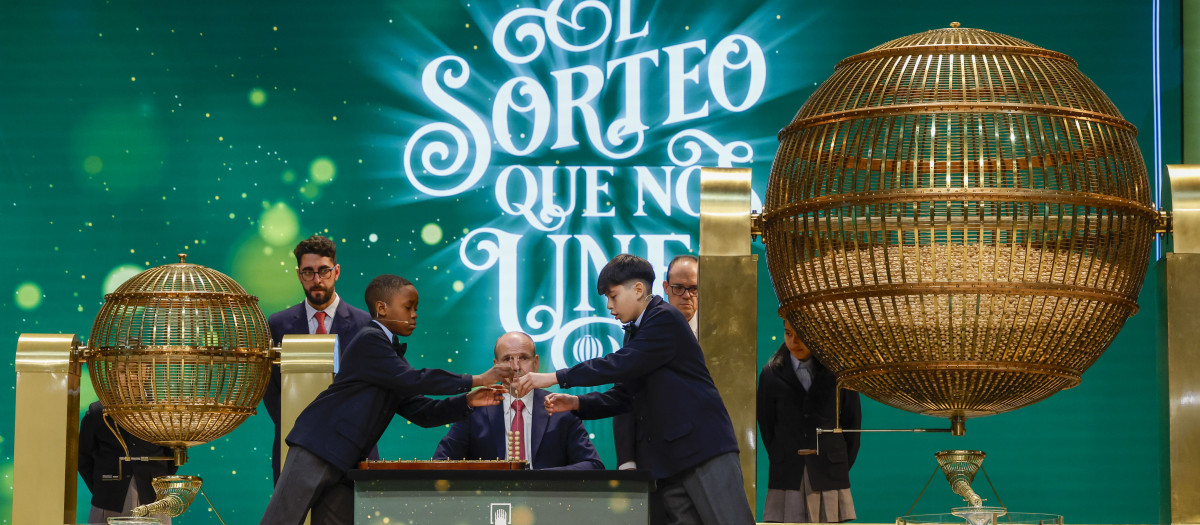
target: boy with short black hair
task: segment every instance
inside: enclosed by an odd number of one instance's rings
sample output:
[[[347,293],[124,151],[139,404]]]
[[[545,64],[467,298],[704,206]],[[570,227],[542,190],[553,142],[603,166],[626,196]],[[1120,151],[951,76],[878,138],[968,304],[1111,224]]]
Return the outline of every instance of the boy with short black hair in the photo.
[[[630,411],[635,415],[638,434],[635,448],[638,467],[649,471],[659,481],[655,494],[666,510],[668,522],[731,525],[753,524],[754,520],[745,493],[732,425],[725,407],[707,369],[701,349],[688,324],[679,310],[651,293],[655,271],[648,261],[626,253],[614,257],[602,270],[597,279],[597,291],[608,298],[608,310],[627,327],[626,344],[617,352],[551,373],[528,374],[513,381],[517,397],[532,388],[588,386],[616,383],[611,390],[580,395],[549,394],[544,402],[550,414],[573,409],[581,419],[599,419]]]
[[[496,365],[482,375],[457,374],[438,369],[413,369],[405,359],[406,346],[398,338],[410,336],[416,327],[418,294],[411,282],[396,275],[380,275],[367,286],[365,298],[373,320],[357,334],[346,350],[342,365],[332,385],[318,396],[300,415],[287,439],[289,454],[261,524],[297,525],[302,523],[308,511],[312,509],[312,525],[353,524],[353,492],[344,478],[378,441],[396,413],[423,427],[443,425],[467,417],[472,407],[497,404],[508,389],[492,384],[511,378],[515,372],[506,364]],[[485,387],[466,394],[444,399],[429,399],[422,394],[450,394],[463,393],[480,386]]]

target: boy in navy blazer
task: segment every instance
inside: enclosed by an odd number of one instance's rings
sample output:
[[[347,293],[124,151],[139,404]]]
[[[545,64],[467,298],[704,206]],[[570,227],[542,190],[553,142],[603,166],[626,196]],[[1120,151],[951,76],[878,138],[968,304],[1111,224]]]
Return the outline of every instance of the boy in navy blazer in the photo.
[[[334,287],[340,275],[340,266],[337,262],[336,245],[325,236],[315,235],[297,244],[293,252],[297,261],[296,273],[305,293],[305,301],[271,315],[268,320],[273,343],[278,346],[286,334],[337,334],[338,349],[343,351],[354,336],[372,320],[368,313],[340,299]],[[278,365],[273,365],[271,374],[262,403],[275,426],[272,458],[273,478],[277,482],[280,471],[280,405],[281,379]],[[378,453],[373,450],[370,458],[378,460]],[[335,360],[335,373],[340,364]]]
[[[655,273],[649,261],[623,253],[613,258],[602,270],[597,280],[597,292],[607,297],[607,309],[624,324],[629,334],[623,347],[616,352],[552,373],[525,374],[513,382],[515,395],[556,384],[564,388],[616,383],[610,390],[582,395],[550,394],[545,401],[548,412],[574,411],[582,419],[597,419],[631,411],[635,417],[636,437],[635,451],[638,468],[648,470],[657,480],[658,488],[652,496],[662,503],[668,522],[731,525],[753,525],[754,519],[745,496],[736,442],[728,413],[707,369],[701,349],[680,311],[650,292]]]
[[[302,523],[308,511],[312,509],[312,525],[353,524],[353,492],[344,474],[367,456],[396,414],[424,427],[442,425],[467,417],[472,407],[498,404],[507,389],[493,384],[512,377],[514,372],[508,364],[497,365],[480,375],[457,374],[437,369],[413,369],[405,359],[406,346],[398,338],[410,336],[416,327],[418,292],[409,281],[394,275],[380,275],[368,285],[365,299],[373,314],[373,322],[359,332],[345,350],[345,357],[332,385],[318,396],[300,415],[286,440],[291,448],[261,524],[297,525]],[[483,387],[466,394],[444,399],[430,399],[421,394],[456,394],[468,392],[472,387]]]
[[[484,407],[474,411],[470,417],[453,424],[436,449],[433,460],[491,460],[507,458],[506,437],[509,430],[519,430],[526,454],[522,459],[528,460],[533,469],[562,470],[581,470],[604,469],[603,465],[580,419],[569,411],[549,415],[543,403],[548,392],[534,388],[519,399],[505,393],[501,405]],[[494,365],[509,364],[521,375],[538,370],[539,362],[534,341],[526,333],[510,332],[501,336],[496,342],[494,350]]]

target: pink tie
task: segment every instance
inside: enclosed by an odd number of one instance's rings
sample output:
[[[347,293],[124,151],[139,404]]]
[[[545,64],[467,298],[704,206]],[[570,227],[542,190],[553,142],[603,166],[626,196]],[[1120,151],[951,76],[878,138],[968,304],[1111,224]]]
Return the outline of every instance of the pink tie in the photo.
[[[526,407],[523,401],[519,399],[513,402],[512,407],[515,413],[511,430],[515,432],[520,432],[517,447],[517,460],[526,460],[523,409]]]
[[[322,311],[319,311],[314,314],[314,316],[317,322],[317,326],[315,334],[326,334],[328,333],[325,327],[324,322],[326,317],[326,313]]]

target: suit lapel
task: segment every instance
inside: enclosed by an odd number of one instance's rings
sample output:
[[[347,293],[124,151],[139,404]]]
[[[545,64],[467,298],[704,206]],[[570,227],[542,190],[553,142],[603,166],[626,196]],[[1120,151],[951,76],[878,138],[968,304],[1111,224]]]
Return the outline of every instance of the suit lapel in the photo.
[[[785,355],[782,365],[775,369],[777,376],[791,389],[803,395],[805,392],[797,376],[794,368],[792,368],[791,356]]]
[[[306,313],[306,308],[304,302],[303,302],[296,306],[298,306],[294,314],[292,325],[295,331],[294,333],[305,334],[309,334],[309,328]]]
[[[549,415],[546,411],[544,403],[547,391],[539,389],[535,389],[534,392],[532,412],[532,423],[531,427],[532,435],[529,440],[530,446],[530,453],[527,458],[532,468],[534,458],[538,457],[538,452],[548,424]]]
[[[490,448],[493,452],[496,459],[507,459],[506,446],[506,435],[504,431],[505,426],[504,417],[504,411],[502,406],[496,406],[486,407],[484,414],[486,424],[485,428],[497,429],[497,431],[490,433]],[[483,459],[487,459],[486,455]]]
[[[342,329],[349,326],[351,322],[349,309],[344,300],[339,302],[339,306],[336,311],[330,332],[336,334],[340,334]],[[345,334],[351,336],[356,335],[347,333],[349,334]]]
[[[644,323],[653,309],[663,302],[662,298],[656,295],[652,297],[643,313],[640,316],[640,320]],[[633,336],[630,335],[629,331],[626,330],[623,341],[622,346],[628,344],[630,340],[636,337],[636,329]],[[637,329],[641,328],[641,324],[637,324]],[[634,322],[637,322],[636,318]]]

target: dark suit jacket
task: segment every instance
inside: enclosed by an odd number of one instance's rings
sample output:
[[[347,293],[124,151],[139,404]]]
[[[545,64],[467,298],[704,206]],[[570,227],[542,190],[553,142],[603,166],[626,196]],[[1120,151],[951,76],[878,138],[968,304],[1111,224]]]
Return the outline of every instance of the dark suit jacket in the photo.
[[[356,466],[376,444],[396,413],[424,428],[447,424],[469,416],[471,411],[464,395],[441,399],[430,399],[420,394],[446,394],[465,393],[471,389],[472,376],[435,369],[413,369],[405,359],[406,346],[395,339],[389,341],[384,331],[375,323],[371,323],[356,336],[343,353],[341,367],[333,383],[324,391],[301,413],[286,440],[289,445],[302,447],[344,472]]]
[[[807,393],[802,387],[793,368],[787,347],[782,345],[760,373],[757,397],[757,416],[761,434],[769,459],[769,473],[768,488],[799,490],[803,473],[807,470],[813,490],[822,491],[850,488],[849,471],[855,460],[860,443],[860,433],[833,433],[820,435],[819,455],[798,455],[799,449],[818,449],[815,428],[830,429],[836,427],[836,376],[818,361],[814,361],[813,380]],[[841,426],[845,429],[861,429],[861,406],[858,392],[842,389]]]
[[[634,417],[632,413],[622,413],[612,417],[612,427],[617,469],[629,462],[636,462],[636,433]],[[626,329],[623,345],[628,342],[630,332]]]
[[[636,458],[639,469],[649,470],[656,479],[667,478],[724,453],[738,451],[730,418],[706,366],[702,351],[687,322],[680,312],[656,295],[648,305],[638,330],[619,351],[557,372],[558,383],[565,388],[619,383],[606,392],[594,392],[580,396],[579,416],[584,419],[598,419],[629,411],[634,414],[637,437]]]
[[[536,388],[533,399],[529,458],[533,469],[564,470],[580,470],[603,469],[603,465],[579,418],[571,413],[548,414],[543,403],[548,392]],[[454,423],[437,447],[433,459],[478,460],[506,459],[504,410],[501,405],[477,408],[469,418]]]
[[[339,303],[331,325],[326,321],[331,333],[337,335],[339,352],[343,356],[350,341],[358,332],[371,321],[370,315],[365,311],[355,307],[343,299]],[[278,365],[273,365],[270,378],[263,399],[263,404],[275,427],[274,435],[272,463],[274,479],[278,480],[280,469],[280,423],[281,379]],[[309,329],[305,306],[303,302],[271,315],[268,322],[274,345],[280,345],[285,334],[309,334]],[[373,448],[371,459],[378,459],[378,452]]]
[[[128,510],[123,508],[130,480],[136,476],[139,501],[149,502],[157,499],[150,482],[154,477],[174,474],[178,470],[173,461],[129,461],[120,467],[121,477],[117,478],[119,458],[126,455],[116,437],[103,421],[103,407],[100,401],[91,404],[81,421],[79,431],[78,471],[92,494],[91,504],[96,507],[116,512]],[[136,437],[121,427],[122,437],[129,448],[129,455],[136,457],[169,457],[174,454],[169,447],[159,446]]]

